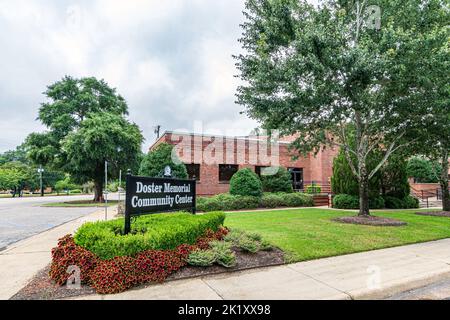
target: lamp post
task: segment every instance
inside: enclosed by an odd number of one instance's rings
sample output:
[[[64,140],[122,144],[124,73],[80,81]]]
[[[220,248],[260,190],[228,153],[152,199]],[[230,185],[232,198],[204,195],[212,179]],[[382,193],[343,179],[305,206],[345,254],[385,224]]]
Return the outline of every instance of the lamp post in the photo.
[[[44,168],[43,170],[42,165],[40,165],[40,166],[37,170],[38,174],[39,172],[40,178],[40,194],[42,198],[44,196],[43,183],[43,176]]]

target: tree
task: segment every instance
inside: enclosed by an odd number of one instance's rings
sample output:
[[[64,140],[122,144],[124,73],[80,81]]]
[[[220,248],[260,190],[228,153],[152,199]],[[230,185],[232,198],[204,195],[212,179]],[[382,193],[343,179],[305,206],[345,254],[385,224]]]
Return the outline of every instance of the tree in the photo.
[[[294,0],[247,0],[241,43],[245,52],[237,57],[237,64],[243,84],[237,90],[238,103],[244,106],[247,115],[261,122],[265,129],[279,129],[281,134],[297,136],[292,146],[301,153],[318,152],[323,146],[334,145],[344,150],[345,157],[358,183],[360,202],[359,216],[369,216],[369,182],[397,150],[415,141],[412,137],[424,115],[419,107],[420,101],[416,86],[420,74],[415,70],[429,58],[421,49],[428,45],[429,35],[442,26],[443,1],[431,0],[424,4],[417,0],[384,0],[372,1],[369,7],[366,1],[327,0],[316,6]],[[383,150],[383,157],[373,169],[368,168],[369,155],[376,148]],[[346,140],[348,127],[355,128],[354,142]],[[378,16],[380,7],[384,13]]]
[[[382,178],[381,182],[382,184],[382,190],[383,196],[388,196],[403,199],[409,195],[410,195],[410,185],[408,180],[407,167],[407,162],[404,156],[400,154],[396,154],[389,159],[385,164],[381,170]]]
[[[417,82],[417,91],[422,93],[420,96],[420,106],[425,117],[422,122],[420,138],[421,140],[420,146],[414,150],[418,153],[424,155],[434,163],[439,163],[433,166],[433,173],[437,178],[441,187],[442,195],[442,203],[444,211],[450,211],[449,170],[450,142],[450,87],[448,83],[448,75],[450,72],[450,50],[449,46],[450,30],[448,26],[449,8],[448,2],[446,2],[445,10],[441,10],[442,27],[434,29],[427,41],[427,45],[422,48],[423,54],[428,55],[429,59],[424,63],[417,67],[417,72],[421,75]]]
[[[13,161],[3,164],[0,168],[1,170],[0,175],[3,177],[0,177],[0,189],[11,190],[13,191],[13,197],[17,194],[21,197],[23,189],[28,189],[32,191],[39,188],[39,180],[36,171],[31,167],[27,165],[17,161]]]
[[[267,174],[261,173],[261,180],[264,192],[285,192],[289,193],[293,192],[293,188],[292,184],[291,175],[287,169],[283,167],[279,167],[275,174]]]
[[[333,173],[331,179],[331,189],[334,194],[346,194],[354,196],[359,196],[359,186],[357,181],[346,158],[344,150],[341,149],[338,154],[333,160]],[[378,172],[370,179],[368,189],[369,198],[379,197],[381,190],[381,172]],[[368,166],[369,170],[373,170],[380,160],[380,154],[374,152],[368,157]],[[351,160],[356,163],[354,155]]]
[[[47,127],[48,131],[41,133],[32,133],[27,137],[26,142],[29,156],[35,164],[42,165],[64,172],[71,173],[72,177],[80,183],[94,180],[96,185],[95,201],[103,201],[102,189],[104,177],[104,165],[101,160],[109,160],[114,163],[130,167],[134,165],[134,161],[140,152],[140,145],[143,139],[136,125],[131,124],[125,119],[128,107],[123,97],[116,93],[116,89],[110,88],[106,82],[92,78],[85,78],[77,79],[68,76],[49,86],[44,94],[49,101],[41,105],[38,119]],[[117,165],[111,165],[111,171],[115,172]],[[79,142],[87,145],[75,145]],[[122,152],[116,152],[120,146]],[[102,158],[101,152],[105,152]],[[112,123],[107,123],[108,119]]]
[[[415,156],[408,160],[407,167],[407,174],[409,178],[413,178],[416,182],[421,183],[437,183],[439,175],[437,174],[441,171],[439,163],[431,161],[423,157]]]
[[[153,177],[164,177],[164,170],[166,166],[170,166],[172,171],[171,172],[173,177],[181,179],[187,179],[188,175],[186,167],[181,161],[176,154],[172,145],[166,143],[162,143],[153,150],[149,151],[149,153],[143,157],[139,170],[139,175]]]
[[[29,163],[29,159],[27,157],[26,147],[23,143],[22,145],[17,146],[15,150],[11,150],[7,151],[2,154],[0,154],[0,166],[6,163],[11,162],[16,162]]]
[[[70,133],[67,136],[62,142],[62,149],[66,155],[68,161],[66,170],[74,181],[78,183],[83,183],[90,180],[94,180],[95,190],[95,196],[94,201],[103,201],[103,194],[105,167],[105,161],[108,161],[108,176],[118,176],[120,169],[125,170],[137,161],[143,139],[141,132],[137,125],[130,123],[120,115],[108,113],[96,113],[92,114],[82,122],[78,130]]]

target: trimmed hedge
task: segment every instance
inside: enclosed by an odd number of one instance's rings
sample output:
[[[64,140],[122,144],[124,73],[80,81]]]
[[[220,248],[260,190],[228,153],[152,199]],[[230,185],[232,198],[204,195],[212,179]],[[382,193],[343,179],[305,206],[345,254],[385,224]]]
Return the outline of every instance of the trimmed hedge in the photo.
[[[380,209],[384,208],[393,209],[402,209],[419,208],[419,200],[411,196],[407,196],[403,199],[390,196],[386,196],[382,197],[380,196],[378,197],[374,197],[369,199],[369,207],[372,209]],[[345,194],[336,195],[333,199],[333,207],[340,209],[359,209],[359,200],[358,196],[354,196]]]
[[[288,207],[295,207],[312,206],[314,205],[312,196],[305,194],[295,192],[297,193],[264,193],[262,197],[242,196],[227,194],[221,194],[210,197],[201,197],[197,198],[197,210],[205,212],[214,211],[243,210],[248,209],[265,208]]]
[[[262,194],[262,185],[261,181],[255,172],[254,172],[248,168],[244,168],[236,172],[232,177],[230,181],[230,194],[234,195],[247,196],[253,196],[260,197]]]
[[[345,194],[340,194],[333,197],[333,208],[344,209],[359,209],[359,197],[357,196]],[[385,207],[385,203],[383,197],[379,196],[377,197],[373,197],[369,199],[369,205],[370,209],[381,209]]]
[[[409,195],[402,199],[390,196],[386,196],[384,197],[385,203],[385,207],[391,209],[402,209],[419,208],[419,200]]]
[[[182,244],[192,244],[209,229],[215,231],[223,224],[225,217],[224,213],[220,212],[213,212],[203,215],[194,215],[187,213],[180,213],[158,214],[143,216],[136,219],[132,224],[131,234],[123,235],[124,218],[108,221],[90,222],[83,225],[78,229],[74,237],[75,243],[88,250],[94,253],[102,259],[110,259],[119,256],[133,256],[140,252],[148,250],[171,250]]]

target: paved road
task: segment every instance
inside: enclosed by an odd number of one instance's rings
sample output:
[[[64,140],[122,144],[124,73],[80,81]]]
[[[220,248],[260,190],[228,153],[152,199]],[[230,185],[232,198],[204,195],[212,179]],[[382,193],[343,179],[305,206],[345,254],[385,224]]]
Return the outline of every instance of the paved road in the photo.
[[[71,200],[87,200],[93,197],[89,195],[83,195],[79,196],[54,196],[42,197],[6,198],[0,199],[0,251],[8,245],[54,227],[62,224],[66,222],[91,213],[99,209],[94,207],[76,208],[64,208],[42,207],[41,205],[45,203],[56,202],[61,202]]]
[[[426,286],[396,294],[387,300],[450,300],[450,278],[440,280]]]

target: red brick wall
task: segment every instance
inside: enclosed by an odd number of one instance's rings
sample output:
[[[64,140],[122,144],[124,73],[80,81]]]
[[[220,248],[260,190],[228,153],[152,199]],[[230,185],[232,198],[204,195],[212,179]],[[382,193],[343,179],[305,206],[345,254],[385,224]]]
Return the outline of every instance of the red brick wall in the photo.
[[[264,166],[270,165],[270,159],[271,153],[264,150],[253,141],[248,139],[243,139],[218,137],[186,135],[182,136],[175,135],[171,133],[165,133],[150,149],[154,148],[162,142],[166,142],[172,144],[177,145],[177,152],[181,160],[186,163],[200,163],[200,180],[197,185],[197,193],[200,195],[212,195],[229,191],[229,183],[219,183],[219,164],[238,164],[240,169],[247,167],[255,170],[255,165]],[[327,149],[319,153],[316,157],[309,155],[306,157],[300,156],[295,161],[292,157],[296,155],[294,151],[288,151],[288,144],[279,144],[279,165],[288,168],[302,168],[304,181],[309,182],[313,180],[321,183],[329,180],[332,173],[332,161],[337,152],[335,149]],[[245,153],[238,149],[238,145],[245,145]],[[223,152],[214,148],[214,144],[218,146],[222,145]],[[226,152],[229,147],[233,147],[232,153]],[[258,157],[258,150],[260,153],[267,155]],[[214,163],[210,162],[212,159]]]

